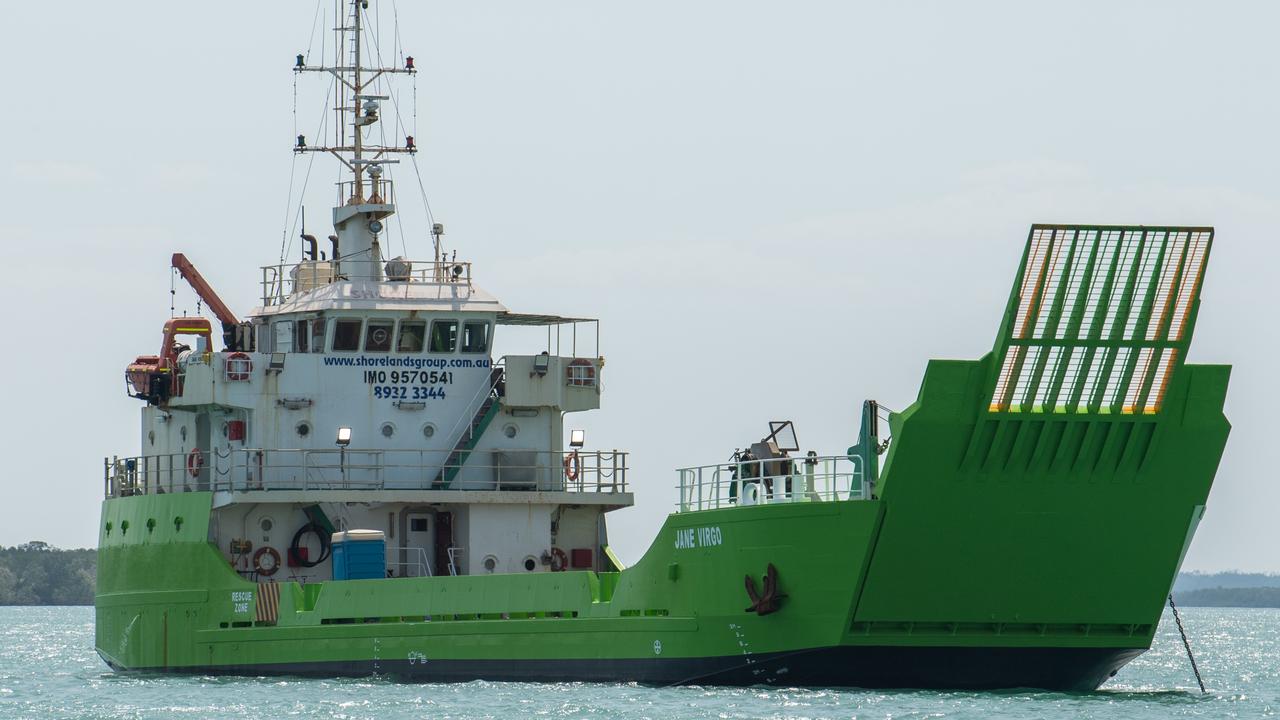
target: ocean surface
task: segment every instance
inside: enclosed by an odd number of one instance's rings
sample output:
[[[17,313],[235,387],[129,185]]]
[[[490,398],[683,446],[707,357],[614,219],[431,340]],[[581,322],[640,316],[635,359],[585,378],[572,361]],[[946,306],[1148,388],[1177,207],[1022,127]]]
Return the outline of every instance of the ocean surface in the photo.
[[[887,718],[1086,718],[1128,720],[1148,718],[1265,718],[1280,713],[1280,609],[1185,608],[1182,615],[1209,692],[1201,695],[1171,617],[1167,611],[1152,650],[1127,666],[1096,693],[873,691],[818,689],[688,687],[654,689],[626,684],[538,684],[477,682],[447,685],[404,684],[378,680],[322,680],[152,676],[120,676],[111,672],[94,653],[92,608],[0,607],[0,719],[125,719],[322,718],[393,720],[403,718]]]

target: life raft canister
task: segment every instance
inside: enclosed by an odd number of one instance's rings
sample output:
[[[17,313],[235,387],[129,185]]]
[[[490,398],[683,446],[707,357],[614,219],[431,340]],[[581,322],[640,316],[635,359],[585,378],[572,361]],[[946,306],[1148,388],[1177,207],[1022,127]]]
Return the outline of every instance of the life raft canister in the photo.
[[[199,476],[201,471],[205,464],[203,453],[199,448],[193,448],[186,457],[186,468],[190,476],[194,478]]]
[[[269,546],[263,546],[257,550],[253,557],[253,563],[254,569],[258,575],[268,577],[274,575],[279,569],[281,565],[281,557],[278,551]],[[271,558],[267,563],[263,562],[264,558]]]

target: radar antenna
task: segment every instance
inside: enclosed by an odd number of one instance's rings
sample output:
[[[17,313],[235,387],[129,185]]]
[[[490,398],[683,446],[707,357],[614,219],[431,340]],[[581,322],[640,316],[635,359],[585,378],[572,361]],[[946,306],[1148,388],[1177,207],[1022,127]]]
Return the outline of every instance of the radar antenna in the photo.
[[[334,110],[336,117],[333,145],[310,145],[304,135],[297,136],[294,153],[327,153],[338,159],[351,173],[351,181],[339,182],[337,206],[333,209],[333,223],[344,255],[332,257],[335,272],[354,281],[383,280],[384,270],[379,235],[385,226],[383,220],[396,212],[391,178],[383,178],[384,166],[397,163],[390,155],[417,152],[412,135],[406,135],[403,144],[391,145],[366,142],[363,131],[380,120],[380,101],[391,99],[386,95],[374,94],[372,85],[385,75],[415,75],[416,70],[412,56],[405,58],[403,67],[365,67],[363,63],[362,40],[368,29],[364,20],[371,0],[337,0],[349,4],[349,11],[335,32],[336,36],[334,64],[311,65],[303,53],[296,56],[294,73],[326,73],[335,77],[337,92]]]

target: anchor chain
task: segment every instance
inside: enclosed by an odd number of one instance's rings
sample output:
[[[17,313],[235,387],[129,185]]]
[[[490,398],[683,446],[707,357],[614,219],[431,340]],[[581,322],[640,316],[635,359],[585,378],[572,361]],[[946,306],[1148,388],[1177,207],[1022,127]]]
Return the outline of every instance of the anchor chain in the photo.
[[[1169,605],[1171,609],[1184,646],[1197,681],[1202,693],[1207,693],[1203,680],[1195,659],[1184,627],[1171,593],[1168,597]]]

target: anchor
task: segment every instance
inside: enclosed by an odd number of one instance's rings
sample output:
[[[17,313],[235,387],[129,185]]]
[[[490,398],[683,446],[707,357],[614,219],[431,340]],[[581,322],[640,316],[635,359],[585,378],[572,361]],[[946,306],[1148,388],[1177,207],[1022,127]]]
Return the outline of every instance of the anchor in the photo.
[[[770,562],[763,577],[763,593],[757,592],[756,583],[749,572],[745,577],[745,588],[751,602],[750,606],[746,608],[744,612],[755,612],[762,617],[777,611],[783,598],[787,597],[786,593],[778,593],[777,572],[776,567]]]

